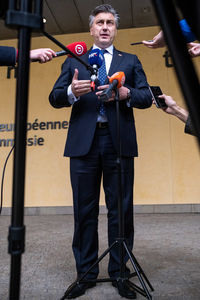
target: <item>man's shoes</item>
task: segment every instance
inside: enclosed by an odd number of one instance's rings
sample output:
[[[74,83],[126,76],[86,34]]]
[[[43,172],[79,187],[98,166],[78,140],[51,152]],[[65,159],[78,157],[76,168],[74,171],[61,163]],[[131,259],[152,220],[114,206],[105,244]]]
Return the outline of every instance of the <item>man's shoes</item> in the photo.
[[[132,287],[130,282],[127,278],[126,280],[117,280],[112,282],[112,285],[118,289],[118,293],[123,297],[130,299],[135,299],[137,298],[137,294],[136,293]]]
[[[69,293],[68,295],[66,291],[66,295],[65,299],[73,299],[78,297],[84,294],[86,290],[95,286],[96,286],[96,282],[90,282],[86,283],[80,283],[75,285]]]

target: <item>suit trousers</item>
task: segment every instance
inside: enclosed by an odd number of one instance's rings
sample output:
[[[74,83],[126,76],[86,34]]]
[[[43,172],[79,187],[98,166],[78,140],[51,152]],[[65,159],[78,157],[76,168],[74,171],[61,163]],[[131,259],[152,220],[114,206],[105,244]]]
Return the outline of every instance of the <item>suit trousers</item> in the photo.
[[[96,128],[94,139],[90,150],[87,155],[80,157],[70,157],[70,171],[73,194],[74,216],[74,234],[72,247],[76,263],[77,275],[79,277],[85,273],[98,258],[98,226],[99,204],[100,188],[102,179],[105,196],[105,201],[107,209],[108,227],[108,241],[109,247],[118,237],[118,185],[117,153],[114,148],[108,128]],[[122,157],[121,161],[122,175],[122,202],[124,217],[124,230],[126,242],[131,250],[133,246],[133,191],[134,169],[134,159],[131,157]],[[109,259],[108,272],[110,277],[115,278],[119,276],[120,267],[119,252],[119,247],[115,246],[110,250]],[[97,278],[99,271],[99,266],[97,265],[87,274],[86,279]],[[126,262],[129,257],[125,257]]]

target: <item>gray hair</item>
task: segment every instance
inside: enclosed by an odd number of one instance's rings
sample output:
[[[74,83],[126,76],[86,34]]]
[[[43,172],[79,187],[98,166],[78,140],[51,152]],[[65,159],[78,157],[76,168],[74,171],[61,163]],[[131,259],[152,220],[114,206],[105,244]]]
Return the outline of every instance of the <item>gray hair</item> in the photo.
[[[89,17],[89,27],[91,27],[94,21],[95,16],[99,14],[100,13],[110,13],[114,16],[116,27],[120,26],[119,25],[120,17],[116,10],[110,5],[108,4],[103,4],[98,6],[93,10],[92,11]]]

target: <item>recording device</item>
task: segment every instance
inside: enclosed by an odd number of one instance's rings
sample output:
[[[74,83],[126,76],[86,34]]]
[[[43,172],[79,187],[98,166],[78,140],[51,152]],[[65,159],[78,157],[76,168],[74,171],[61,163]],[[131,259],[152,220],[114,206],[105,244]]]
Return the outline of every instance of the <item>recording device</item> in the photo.
[[[89,58],[89,63],[92,67],[94,71],[92,75],[91,76],[91,90],[94,91],[95,89],[95,84],[97,80],[98,73],[98,69],[100,68],[102,64],[104,59],[103,52],[99,49],[92,49],[89,54],[88,60]]]
[[[164,99],[158,97],[158,96],[163,94],[159,86],[149,86],[149,89],[151,93],[152,97],[155,102],[157,108],[166,108],[167,106]]]
[[[66,46],[69,50],[78,56],[80,56],[84,55],[87,51],[87,47],[85,42],[76,42],[72,43]],[[61,51],[56,52],[57,57],[65,55],[68,55],[68,57],[72,57],[71,55],[66,52],[66,51],[63,50]]]
[[[131,45],[136,45],[143,44],[143,42],[136,42],[134,43],[129,44]],[[153,42],[153,40],[148,40],[148,42]]]
[[[112,96],[112,90],[116,90],[114,89],[119,88],[125,83],[125,76],[124,72],[115,72],[109,79],[109,83],[110,83],[108,88],[104,90],[100,96],[100,100],[104,101],[105,102],[109,100]]]

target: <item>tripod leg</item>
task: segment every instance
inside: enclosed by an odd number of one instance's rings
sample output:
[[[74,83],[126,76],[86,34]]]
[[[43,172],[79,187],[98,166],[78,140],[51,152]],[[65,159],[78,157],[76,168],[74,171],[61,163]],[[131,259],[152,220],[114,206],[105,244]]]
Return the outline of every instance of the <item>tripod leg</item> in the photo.
[[[67,296],[72,290],[76,285],[76,284],[83,283],[91,282],[95,282],[98,280],[87,280],[83,281],[87,274],[98,264],[99,264],[100,261],[110,252],[111,248],[115,246],[118,242],[116,240],[108,249],[103,252],[103,253],[99,258],[85,273],[73,283],[69,286],[67,290],[66,289],[64,296],[59,300],[63,300],[66,299]]]
[[[82,275],[78,281],[81,282],[82,282],[82,281],[91,270],[98,264],[99,264],[99,263],[110,251],[118,242],[116,240],[108,249],[103,252],[103,253],[99,258],[87,271],[88,272],[86,272]],[[88,279],[87,282],[89,281]]]
[[[150,282],[145,274],[143,270],[139,264],[136,258],[132,253],[128,247],[126,243],[127,250],[128,249],[129,253],[131,253],[132,257],[132,258],[140,271],[141,275],[142,274],[148,285],[152,292],[153,290],[154,292],[154,289]]]
[[[128,248],[124,240],[123,244],[129,257],[132,264],[137,274],[139,280],[146,294],[146,297],[150,300],[152,299],[152,297],[149,292],[143,279],[140,273],[141,273],[140,270],[141,269],[138,264],[135,260],[135,258],[132,253]]]
[[[154,292],[154,289],[150,282],[149,281],[143,270],[139,264],[135,256],[133,255],[135,262],[140,270],[141,273],[149,286],[152,292],[153,290]]]

